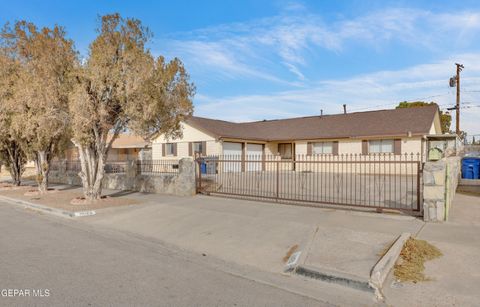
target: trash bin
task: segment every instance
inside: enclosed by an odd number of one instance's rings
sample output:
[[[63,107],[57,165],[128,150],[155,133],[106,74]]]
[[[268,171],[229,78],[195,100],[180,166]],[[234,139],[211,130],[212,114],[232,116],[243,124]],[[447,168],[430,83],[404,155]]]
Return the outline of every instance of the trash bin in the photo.
[[[201,165],[200,163],[200,169],[202,174],[206,174],[207,172],[207,163],[205,161],[202,161]]]
[[[467,179],[480,179],[480,158],[472,157],[468,157],[470,158],[464,158],[462,161],[462,178]]]

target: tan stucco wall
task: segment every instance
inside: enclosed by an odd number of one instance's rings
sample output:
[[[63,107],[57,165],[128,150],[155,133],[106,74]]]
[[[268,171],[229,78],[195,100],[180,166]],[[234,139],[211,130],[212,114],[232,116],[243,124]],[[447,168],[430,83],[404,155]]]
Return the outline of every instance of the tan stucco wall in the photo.
[[[189,125],[182,122],[181,126],[183,133],[183,137],[180,139],[169,139],[162,135],[156,138],[152,143],[152,159],[178,159],[190,156],[189,155],[189,149],[188,151],[189,142],[195,142],[206,141],[206,151],[207,155],[216,155],[221,154],[220,146],[220,142],[218,141],[212,136]],[[177,143],[177,156],[163,156],[162,151],[162,143]]]
[[[181,128],[183,133],[183,137],[180,139],[168,139],[163,135],[161,135],[154,140],[153,143],[165,143],[186,142],[207,141],[211,140],[214,141],[215,139],[214,137],[185,123],[181,123]]]
[[[440,117],[438,111],[435,117],[429,132],[429,134],[442,134],[441,123]]]
[[[339,141],[338,148],[339,154],[362,154],[362,140],[358,139],[350,140],[351,139],[344,140],[341,139],[337,140],[321,140],[299,141],[295,142],[295,150],[297,155],[307,155],[307,146],[308,142],[319,142],[326,141],[324,142]],[[402,154],[409,153],[421,153],[421,137],[412,137],[410,138],[402,138],[401,150]]]

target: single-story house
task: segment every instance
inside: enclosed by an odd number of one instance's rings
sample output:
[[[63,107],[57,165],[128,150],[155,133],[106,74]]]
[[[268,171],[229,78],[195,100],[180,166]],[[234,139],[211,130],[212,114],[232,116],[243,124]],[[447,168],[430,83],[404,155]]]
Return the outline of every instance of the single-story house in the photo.
[[[356,154],[361,155],[368,155],[374,153],[388,153],[397,155],[408,153],[419,153],[424,157],[426,135],[442,134],[439,112],[437,106],[426,106],[422,107],[394,109],[315,116],[238,123],[227,121],[191,116],[182,125],[183,137],[176,139],[170,139],[160,134],[152,143],[152,159],[179,159],[184,157],[221,155],[236,156],[244,158],[248,155],[257,157],[276,156],[285,160],[289,159],[294,160],[299,156]]]
[[[145,141],[142,137],[132,134],[125,133],[121,134],[113,141],[111,149],[110,149],[107,157],[107,161],[116,161],[120,162],[130,160],[150,160],[152,152],[151,151],[151,142]],[[78,151],[76,147],[72,143],[70,147],[65,152],[65,158],[69,161],[74,161],[79,160]]]

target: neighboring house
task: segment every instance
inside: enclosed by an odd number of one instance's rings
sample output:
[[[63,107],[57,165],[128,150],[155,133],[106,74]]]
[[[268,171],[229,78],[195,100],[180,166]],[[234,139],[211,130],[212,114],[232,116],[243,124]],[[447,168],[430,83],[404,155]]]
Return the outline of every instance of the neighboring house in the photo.
[[[426,107],[407,108],[329,115],[303,117],[295,118],[238,123],[192,116],[182,124],[183,132],[183,137],[178,139],[169,139],[161,135],[152,142],[152,159],[177,159],[194,156],[198,154],[205,156],[216,155],[227,155],[243,160],[247,156],[263,159],[267,156],[276,156],[282,159],[294,159],[300,155],[306,156],[327,154],[332,155],[350,154],[365,155],[373,153],[389,153],[393,154],[418,153],[424,154],[425,149],[424,140],[427,135],[441,134],[441,124],[437,106],[424,106]]]
[[[114,161],[141,160],[151,160],[151,144],[143,139],[142,137],[130,134],[126,134],[121,134],[113,141],[111,149],[110,149],[107,157],[107,161]],[[73,146],[66,150],[65,154],[65,158],[69,161],[74,161],[79,160],[78,150]]]

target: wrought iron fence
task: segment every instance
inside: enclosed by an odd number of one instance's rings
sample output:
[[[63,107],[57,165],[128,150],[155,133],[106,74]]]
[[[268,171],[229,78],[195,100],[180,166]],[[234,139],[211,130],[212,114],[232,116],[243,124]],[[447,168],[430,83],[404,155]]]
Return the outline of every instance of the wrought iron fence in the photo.
[[[128,161],[107,161],[104,167],[105,173],[110,174],[122,174],[126,172],[127,162]]]
[[[54,161],[50,162],[50,165],[49,170],[52,172],[56,172],[60,171],[62,166],[62,162],[60,161]]]
[[[68,160],[64,163],[66,163],[66,171],[69,172],[75,172],[77,173],[81,171],[81,162],[76,160]]]
[[[213,156],[198,159],[197,188],[200,193],[213,194],[271,200],[278,202],[283,202],[313,205],[320,204],[335,204],[340,205],[409,211],[415,214],[421,214],[421,182],[422,166],[421,155],[412,153],[399,155],[389,154],[376,154],[362,155],[358,154],[336,155],[297,155],[292,159],[287,160],[277,156],[268,156],[264,155],[250,156],[237,155]]]
[[[142,175],[152,175],[166,173],[179,173],[179,160],[137,160],[137,174]]]

